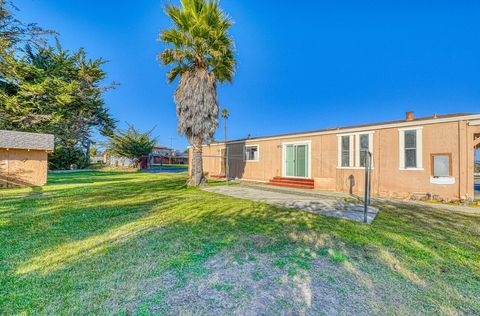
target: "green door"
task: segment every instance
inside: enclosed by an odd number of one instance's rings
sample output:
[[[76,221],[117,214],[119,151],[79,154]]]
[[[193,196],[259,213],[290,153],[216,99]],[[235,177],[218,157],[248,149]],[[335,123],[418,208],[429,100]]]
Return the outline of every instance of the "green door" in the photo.
[[[286,154],[285,161],[285,175],[288,177],[304,177],[304,178],[308,177],[308,145],[303,144],[299,145],[291,144],[293,145],[286,145],[285,156]]]
[[[297,146],[296,147],[296,177],[306,177],[308,176],[307,167],[307,145],[299,145]]]
[[[295,146],[293,145],[287,145],[286,148],[286,176],[293,177],[295,176]]]

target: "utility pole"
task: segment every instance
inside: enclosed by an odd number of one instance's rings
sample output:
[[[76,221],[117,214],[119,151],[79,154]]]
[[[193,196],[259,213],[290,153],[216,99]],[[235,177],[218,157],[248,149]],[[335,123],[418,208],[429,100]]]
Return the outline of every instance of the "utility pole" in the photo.
[[[227,108],[223,108],[221,112],[221,116],[224,120],[224,137],[225,153],[225,157],[223,158],[225,162],[225,174],[227,183],[228,185],[229,173],[229,165],[227,141],[227,120],[229,117],[229,112]]]
[[[173,149],[173,140],[176,140],[176,138],[172,137],[168,138],[170,139],[170,149],[174,150]]]

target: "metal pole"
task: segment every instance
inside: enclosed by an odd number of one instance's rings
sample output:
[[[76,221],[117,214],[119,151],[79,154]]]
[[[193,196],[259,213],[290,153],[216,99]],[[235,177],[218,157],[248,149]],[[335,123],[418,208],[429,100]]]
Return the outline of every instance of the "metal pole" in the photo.
[[[369,168],[369,174],[368,191],[368,205],[371,205],[371,191],[372,173],[372,153],[370,152],[368,152],[369,162],[368,166]]]
[[[370,168],[370,152],[367,152],[365,156],[365,183],[364,210],[364,223],[368,223],[368,212],[369,198],[370,184],[369,186],[370,180],[370,176],[369,172]]]
[[[228,186],[229,182],[229,160],[228,149],[226,146],[225,151],[226,159],[225,157],[226,166],[225,168],[226,172],[226,181]]]

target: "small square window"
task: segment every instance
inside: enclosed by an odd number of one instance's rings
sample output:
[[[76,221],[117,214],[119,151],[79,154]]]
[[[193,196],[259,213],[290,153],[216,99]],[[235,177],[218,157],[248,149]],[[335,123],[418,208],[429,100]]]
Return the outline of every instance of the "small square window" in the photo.
[[[432,154],[432,172],[434,177],[447,177],[451,176],[451,154]]]
[[[246,146],[245,149],[245,160],[248,161],[257,161],[258,159],[258,146]]]

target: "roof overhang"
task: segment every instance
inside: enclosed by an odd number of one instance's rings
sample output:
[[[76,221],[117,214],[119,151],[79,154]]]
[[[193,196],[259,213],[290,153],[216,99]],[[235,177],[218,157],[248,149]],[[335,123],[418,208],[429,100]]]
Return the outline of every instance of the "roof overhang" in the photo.
[[[480,126],[480,120],[473,120],[475,121],[470,121],[469,124],[471,126]]]

